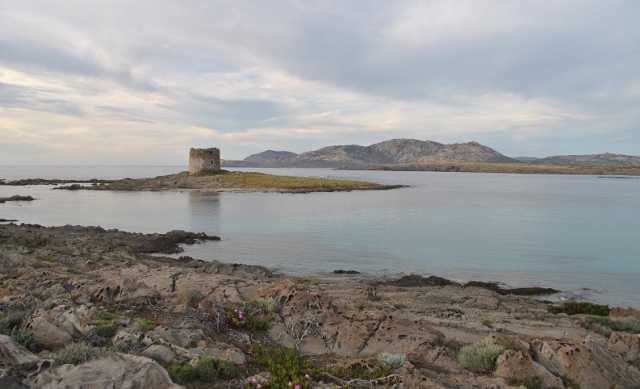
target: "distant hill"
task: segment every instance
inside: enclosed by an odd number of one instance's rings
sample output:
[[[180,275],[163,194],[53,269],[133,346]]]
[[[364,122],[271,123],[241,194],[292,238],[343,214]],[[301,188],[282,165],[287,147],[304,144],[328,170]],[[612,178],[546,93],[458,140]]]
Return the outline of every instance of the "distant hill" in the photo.
[[[325,147],[318,150],[297,154],[286,151],[274,151],[270,150],[250,156],[241,161],[225,161],[225,166],[232,167],[316,167],[351,168],[366,167],[376,165],[417,164],[439,162],[517,162],[480,143],[474,142],[451,144],[446,144],[430,141],[424,141],[413,139],[393,139],[368,146],[352,145],[342,145]]]
[[[536,164],[555,165],[584,166],[599,166],[603,167],[614,166],[627,166],[640,167],[640,156],[635,156],[607,153],[602,154],[582,155],[574,155],[554,156],[538,159],[532,162]]]
[[[519,156],[518,157],[514,157],[515,160],[525,163],[533,163],[539,159],[540,158],[535,157]]]

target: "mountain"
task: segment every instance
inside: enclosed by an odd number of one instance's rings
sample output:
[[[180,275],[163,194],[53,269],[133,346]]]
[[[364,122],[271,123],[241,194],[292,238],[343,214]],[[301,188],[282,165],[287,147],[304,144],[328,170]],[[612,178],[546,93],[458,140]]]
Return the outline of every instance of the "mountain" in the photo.
[[[536,164],[555,165],[584,166],[599,166],[603,167],[616,166],[640,167],[640,156],[634,156],[619,154],[606,153],[602,154],[582,155],[574,155],[554,156],[538,159],[532,162]]]
[[[349,168],[367,167],[377,165],[417,164],[439,162],[517,162],[478,142],[446,144],[430,141],[424,141],[413,139],[393,139],[368,146],[348,145],[329,146],[320,149],[299,154],[283,151],[274,151],[270,150],[250,156],[241,161],[225,161],[225,166],[232,167],[316,167]]]
[[[278,151],[268,150],[263,152],[251,155],[243,160],[246,162],[265,165],[266,164],[271,164],[278,165],[285,164],[289,163],[294,160],[298,155],[295,153],[287,151]]]

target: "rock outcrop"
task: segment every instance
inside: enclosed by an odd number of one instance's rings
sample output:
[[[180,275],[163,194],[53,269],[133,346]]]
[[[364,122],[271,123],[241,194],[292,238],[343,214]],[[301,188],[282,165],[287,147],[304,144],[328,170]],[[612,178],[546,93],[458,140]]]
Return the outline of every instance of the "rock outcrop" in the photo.
[[[166,372],[160,365],[148,358],[123,354],[112,354],[103,358],[87,362],[76,366],[70,365],[64,365],[44,372],[33,379],[30,383],[34,388],[43,389],[104,389],[108,388],[131,389],[153,388],[158,389],[179,389],[184,388],[173,383]]]
[[[582,317],[549,312],[549,304],[482,283],[462,284],[438,277],[409,276],[390,282],[359,276],[328,275],[321,278],[275,275],[263,267],[204,262],[188,258],[178,259],[147,255],[148,251],[170,249],[176,242],[200,238],[184,233],[143,235],[94,228],[0,225],[0,334],[0,388],[88,389],[119,388],[163,388],[242,387],[270,383],[276,387],[302,382],[309,388],[369,387],[424,388],[564,388],[640,388],[640,338],[629,325],[629,332],[593,332]],[[482,361],[482,371],[473,367],[474,358],[460,358],[465,346],[489,344],[496,352]],[[609,320],[636,320],[637,311],[617,309]],[[40,354],[28,351],[17,341]]]

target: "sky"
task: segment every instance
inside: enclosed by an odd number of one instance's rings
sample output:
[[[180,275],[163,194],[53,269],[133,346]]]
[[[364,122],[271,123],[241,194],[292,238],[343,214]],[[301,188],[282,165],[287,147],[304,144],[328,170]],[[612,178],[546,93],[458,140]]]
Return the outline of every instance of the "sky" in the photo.
[[[220,147],[224,159],[237,159],[267,149],[301,152],[335,144],[369,144],[392,138],[427,139],[446,143],[476,140],[512,157],[611,152],[640,155],[640,1],[536,0],[375,1],[371,0],[175,1],[0,0],[0,164],[185,164],[189,147]]]

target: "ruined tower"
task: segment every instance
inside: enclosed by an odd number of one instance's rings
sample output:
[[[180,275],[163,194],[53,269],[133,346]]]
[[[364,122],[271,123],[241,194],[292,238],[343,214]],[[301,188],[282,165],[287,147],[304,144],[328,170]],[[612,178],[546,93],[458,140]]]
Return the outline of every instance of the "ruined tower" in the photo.
[[[191,148],[189,158],[189,174],[193,175],[208,172],[217,172],[221,170],[220,156],[220,152],[218,148],[199,149],[195,148]]]

